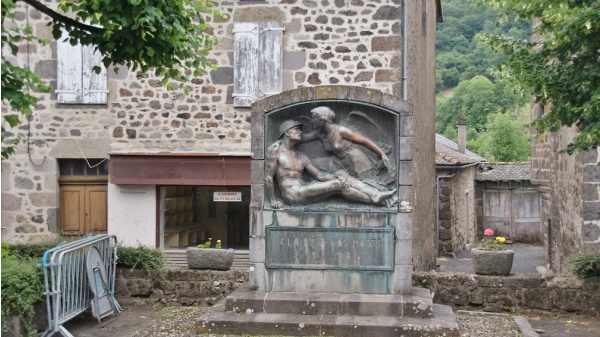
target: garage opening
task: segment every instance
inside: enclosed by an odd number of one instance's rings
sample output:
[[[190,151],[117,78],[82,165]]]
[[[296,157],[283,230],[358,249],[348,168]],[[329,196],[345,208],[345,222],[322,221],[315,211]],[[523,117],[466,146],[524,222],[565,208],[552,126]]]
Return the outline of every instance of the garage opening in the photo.
[[[212,238],[213,247],[217,240],[221,240],[222,248],[230,248],[247,250],[249,246],[249,220],[250,186],[159,186],[160,194],[159,216],[160,222],[160,248],[165,249],[183,249],[190,246],[195,246]]]

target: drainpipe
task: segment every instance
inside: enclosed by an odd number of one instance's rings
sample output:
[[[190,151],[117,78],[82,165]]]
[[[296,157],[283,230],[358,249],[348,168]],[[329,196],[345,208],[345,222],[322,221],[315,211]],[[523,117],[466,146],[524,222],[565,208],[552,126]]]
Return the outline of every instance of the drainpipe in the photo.
[[[407,4],[407,0],[402,0],[403,17],[402,20],[403,43],[402,50],[402,97],[404,100],[408,100],[407,81],[407,41],[408,37],[407,26],[407,19],[408,15]]]

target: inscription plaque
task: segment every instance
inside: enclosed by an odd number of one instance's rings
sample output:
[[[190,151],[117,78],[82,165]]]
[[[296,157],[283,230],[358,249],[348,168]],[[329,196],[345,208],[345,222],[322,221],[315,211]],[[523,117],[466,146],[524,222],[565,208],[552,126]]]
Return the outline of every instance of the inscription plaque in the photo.
[[[266,226],[266,268],[308,269],[334,269],[380,271],[394,271],[394,228],[309,228]]]

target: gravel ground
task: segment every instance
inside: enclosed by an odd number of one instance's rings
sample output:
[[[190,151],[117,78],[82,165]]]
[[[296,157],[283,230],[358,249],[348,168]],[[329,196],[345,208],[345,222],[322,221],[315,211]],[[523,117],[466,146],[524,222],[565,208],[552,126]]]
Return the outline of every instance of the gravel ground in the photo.
[[[119,318],[101,328],[95,319],[88,317],[80,317],[66,324],[67,328],[74,336],[83,337],[103,337],[108,336],[131,337],[187,337],[196,336],[217,337],[213,335],[198,335],[195,330],[199,316],[208,309],[204,307],[170,307],[162,308],[140,307],[124,311]],[[456,317],[460,330],[460,335],[467,337],[511,337],[522,336],[526,337],[537,336],[532,330],[528,333],[520,330],[512,315],[474,312],[458,311]],[[525,323],[525,328],[530,328],[526,320],[522,319]],[[219,335],[219,337],[242,337],[231,335],[227,336]]]

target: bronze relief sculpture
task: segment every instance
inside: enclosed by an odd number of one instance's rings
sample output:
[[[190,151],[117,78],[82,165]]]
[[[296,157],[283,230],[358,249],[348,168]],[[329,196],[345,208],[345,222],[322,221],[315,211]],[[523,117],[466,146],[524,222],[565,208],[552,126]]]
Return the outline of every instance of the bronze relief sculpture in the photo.
[[[346,200],[358,204],[392,207],[397,201],[395,182],[395,169],[387,155],[391,150],[391,146],[373,140],[357,130],[356,125],[367,125],[360,128],[381,135],[376,124],[365,114],[354,111],[340,124],[334,124],[335,113],[329,107],[321,106],[311,110],[313,130],[303,135],[303,121],[297,118],[286,120],[279,125],[279,139],[268,146],[265,166],[266,170],[265,184],[267,197],[272,208],[279,209],[285,205],[294,206],[316,203],[335,195],[341,196]],[[327,156],[312,159],[296,147],[298,144],[316,142],[326,150]]]

